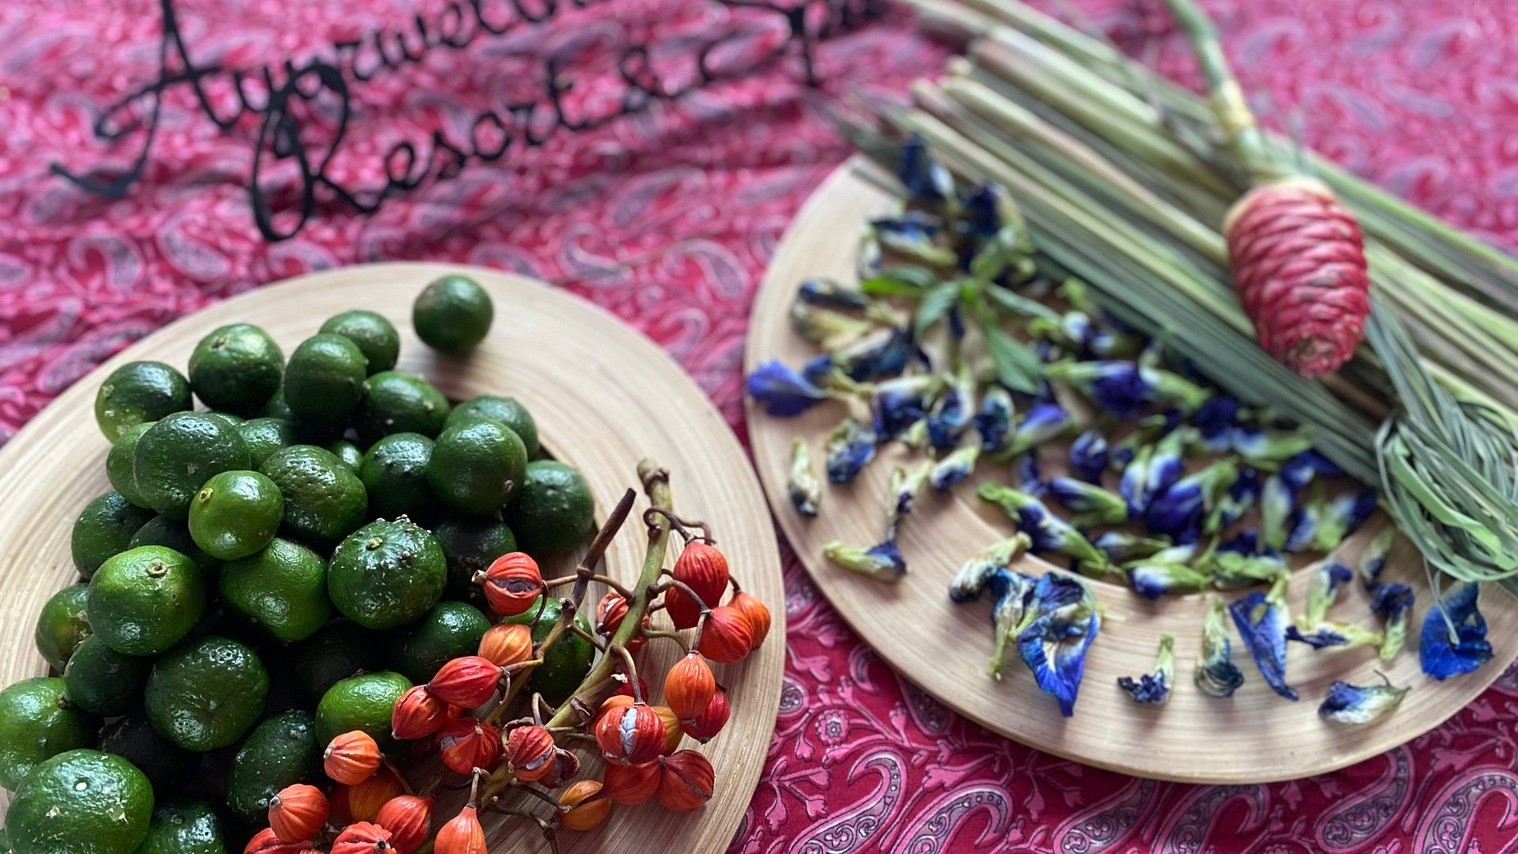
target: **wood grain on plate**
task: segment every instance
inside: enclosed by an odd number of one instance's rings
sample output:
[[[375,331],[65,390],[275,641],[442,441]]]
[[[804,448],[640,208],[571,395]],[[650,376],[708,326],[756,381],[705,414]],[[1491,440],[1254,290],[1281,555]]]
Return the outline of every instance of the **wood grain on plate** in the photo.
[[[716,769],[716,792],[702,812],[673,814],[653,801],[634,807],[618,806],[607,823],[591,833],[560,833],[561,851],[574,852],[635,850],[652,845],[666,851],[717,851],[725,847],[740,824],[759,777],[777,714],[784,660],[783,588],[777,548],[764,501],[743,451],[723,419],[689,377],[654,344],[604,311],[533,280],[483,269],[425,264],[388,264],[338,269],[260,288],[180,320],[126,350],[69,389],[0,450],[0,539],[5,560],[0,566],[0,679],[5,684],[46,671],[31,641],[37,614],[51,593],[75,580],[68,543],[72,522],[89,499],[110,488],[103,468],[108,445],[95,424],[92,402],[102,379],[120,364],[134,360],[161,360],[183,369],[197,340],[216,327],[241,320],[262,325],[288,353],[328,317],[349,308],[368,308],[389,317],[402,335],[399,369],[421,374],[455,400],[488,393],[517,396],[534,413],[546,448],[583,472],[596,499],[599,519],[628,487],[637,487],[636,464],[648,456],[670,469],[677,513],[709,521],[744,586],[770,605],[775,622],[769,643],[742,664],[714,666],[733,701],[733,716],[722,734],[703,746],[687,738],[686,745],[707,754]],[[418,342],[410,327],[413,297],[429,280],[448,272],[465,272],[491,292],[497,310],[491,335],[467,358],[439,355]],[[632,581],[640,569],[646,540],[638,520],[647,501],[642,499],[606,557],[613,576]],[[538,831],[511,819],[492,832],[492,847],[508,850],[548,850]],[[673,643],[653,644],[640,655],[652,674],[661,674],[676,657]]]
[[[1231,700],[1207,697],[1191,684],[1207,600],[1203,595],[1171,597],[1154,604],[1116,583],[1092,583],[1106,614],[1089,654],[1074,717],[1063,719],[1053,698],[1041,692],[1014,652],[1002,683],[987,677],[986,662],[993,645],[988,602],[954,605],[945,589],[956,568],[983,547],[1015,530],[1002,511],[976,498],[971,483],[946,496],[926,491],[903,524],[900,545],[909,565],[908,576],[895,585],[876,582],[831,565],[821,554],[828,540],[864,547],[880,541],[890,469],[905,456],[896,444],[883,451],[851,485],[825,487],[819,518],[808,520],[793,511],[784,493],[792,437],[807,437],[820,468],[823,436],[844,416],[839,405],[822,405],[792,420],[769,417],[749,401],[748,420],[754,460],[781,527],[822,591],[850,625],[892,666],[946,705],[1000,734],[1057,755],[1132,775],[1189,782],[1254,783],[1303,777],[1334,770],[1393,748],[1437,726],[1486,689],[1518,653],[1518,601],[1492,585],[1482,591],[1480,603],[1496,653],[1495,659],[1473,674],[1438,683],[1420,674],[1416,636],[1432,600],[1417,553],[1399,543],[1384,578],[1409,583],[1418,594],[1407,649],[1391,664],[1380,662],[1374,649],[1314,652],[1302,644],[1290,644],[1287,677],[1303,699],[1290,703],[1270,691],[1234,633],[1233,656],[1247,681]],[[787,308],[801,279],[820,276],[855,282],[856,234],[869,217],[886,213],[897,197],[894,181],[858,156],[821,186],[789,229],[768,269],[755,307],[746,356],[748,371],[769,358],[800,366],[816,350],[789,326]],[[1331,683],[1340,679],[1361,685],[1379,683],[1378,669],[1410,691],[1399,710],[1368,726],[1347,726],[1321,720],[1316,712]],[[1174,634],[1178,683],[1166,706],[1140,706],[1114,684],[1118,677],[1151,671],[1161,632],[1168,630]],[[1343,591],[1330,617],[1378,628],[1358,581]],[[1342,552],[1352,565],[1382,520],[1376,518],[1353,537]],[[1303,609],[1307,585],[1299,570],[1289,595],[1293,614]],[[1020,569],[1035,576],[1053,567],[1029,556]]]

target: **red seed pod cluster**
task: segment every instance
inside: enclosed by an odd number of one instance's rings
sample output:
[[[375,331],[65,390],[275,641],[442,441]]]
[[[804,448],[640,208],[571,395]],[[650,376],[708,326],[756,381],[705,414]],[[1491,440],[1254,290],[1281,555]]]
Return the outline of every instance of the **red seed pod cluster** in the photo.
[[[449,719],[449,705],[432,694],[427,686],[416,686],[401,694],[392,711],[392,733],[396,739],[409,740],[425,738],[439,731]]]
[[[682,719],[681,724],[683,730],[686,734],[700,742],[705,743],[718,734],[726,724],[731,714],[731,706],[726,692],[719,687],[709,704],[700,714],[690,719]]]
[[[672,573],[674,579],[688,586],[701,601],[696,601],[682,589],[674,586],[665,593],[666,611],[677,628],[686,629],[694,627],[699,619],[702,604],[709,608],[716,607],[721,601],[730,579],[730,572],[726,558],[718,549],[708,543],[693,541],[684,548],[675,563]]]
[[[382,757],[378,746],[373,737],[362,731],[356,730],[336,735],[325,749],[323,757],[324,772],[334,782],[350,785],[358,784],[374,775],[380,767]]]
[[[504,755],[513,773],[518,779],[528,782],[536,782],[554,773],[558,749],[553,736],[546,728],[538,725],[524,725],[513,728],[505,739]]]
[[[304,842],[312,839],[324,827],[330,811],[330,805],[327,798],[319,788],[305,784],[295,784],[281,789],[270,799],[267,814],[270,828],[278,839],[285,842]]]
[[[680,719],[693,718],[700,714],[709,704],[717,689],[715,678],[709,666],[699,654],[692,652],[673,665],[667,673],[664,682],[664,700]]]
[[[394,850],[391,841],[391,833],[383,827],[368,821],[359,821],[344,828],[332,843],[330,854],[380,854]]]
[[[438,750],[443,764],[451,770],[460,774],[470,774],[475,768],[490,769],[501,755],[502,745],[499,731],[495,726],[480,720],[466,717],[446,723],[437,735]]]
[[[605,711],[595,724],[594,735],[605,759],[612,764],[637,765],[657,759],[661,754],[667,735],[663,722],[649,705],[635,703],[630,705]]]
[[[465,709],[473,709],[484,705],[494,696],[501,679],[501,667],[481,656],[462,656],[446,662],[426,686],[429,693],[445,703]]]
[[[374,822],[391,834],[390,843],[399,854],[411,854],[426,842],[430,832],[433,798],[403,795],[386,802],[381,808]]]
[[[661,804],[671,810],[679,812],[691,812],[697,810],[709,800],[714,790],[715,773],[710,761],[703,755],[693,750],[682,750],[660,760],[661,774],[657,793]]]
[[[711,610],[700,632],[699,652],[710,660],[720,663],[734,663],[746,657],[754,648],[752,627],[746,615],[729,604]]]
[[[1224,223],[1234,287],[1255,329],[1259,345],[1274,359],[1308,380],[1332,373],[1351,358],[1362,339],[1369,310],[1369,277],[1361,230],[1353,214],[1341,205],[1330,188],[1318,180],[1299,176],[1256,186],[1230,208]]]
[[[489,607],[495,612],[503,616],[515,616],[526,612],[534,604],[544,588],[540,568],[533,558],[523,552],[514,552],[499,557],[482,573],[476,577],[481,585]]]
[[[437,835],[434,846],[435,854],[487,854],[485,833],[473,806],[465,806],[459,814],[444,825]]]

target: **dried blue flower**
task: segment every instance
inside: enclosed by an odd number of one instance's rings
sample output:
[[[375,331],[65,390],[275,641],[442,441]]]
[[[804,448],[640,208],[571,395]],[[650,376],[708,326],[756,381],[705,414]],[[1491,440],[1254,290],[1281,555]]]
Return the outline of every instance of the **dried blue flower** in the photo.
[[[969,477],[981,452],[980,446],[971,445],[960,449],[944,457],[936,463],[930,475],[929,481],[935,491],[942,493],[948,491]]]
[[[1225,551],[1220,548],[1213,553],[1208,561],[1216,586],[1227,589],[1253,586],[1260,583],[1271,581],[1286,568],[1286,563],[1278,554],[1271,552],[1256,554],[1234,551]]]
[[[1311,448],[1312,439],[1302,432],[1251,428],[1240,428],[1233,431],[1230,446],[1232,451],[1238,454],[1247,463],[1269,469]]]
[[[1218,393],[1202,404],[1192,416],[1192,424],[1198,429],[1199,444],[1203,449],[1215,453],[1222,453],[1231,449],[1233,442],[1233,433],[1240,427],[1239,415],[1242,407],[1236,399]]]
[[[1021,531],[1028,534],[1036,552],[1053,552],[1069,556],[1092,567],[1106,567],[1106,555],[1097,550],[1078,530],[1050,511],[1036,496],[999,484],[983,483],[977,493],[983,499],[1000,505],[1008,515],[1016,519]]]
[[[916,498],[927,482],[933,467],[932,461],[925,461],[909,471],[899,466],[892,470],[890,488],[892,497],[891,502],[891,516],[894,521],[910,514]]]
[[[1299,502],[1291,519],[1290,532],[1282,548],[1289,553],[1293,553],[1316,549],[1319,525],[1326,507],[1326,502],[1319,500],[1311,500],[1303,502]]]
[[[1203,527],[1202,533],[1209,535],[1217,534],[1239,520],[1255,506],[1259,495],[1261,480],[1258,469],[1245,468],[1239,471],[1237,480],[1228,488],[1208,515]]]
[[[903,329],[893,327],[887,332],[871,336],[841,349],[831,355],[831,364],[855,382],[865,382],[897,376],[905,370],[914,350],[910,337]]]
[[[1317,711],[1320,716],[1336,722],[1355,725],[1369,723],[1397,707],[1408,692],[1408,688],[1395,688],[1387,679],[1386,684],[1360,687],[1341,681],[1334,682],[1330,687],[1328,695]]]
[[[770,415],[780,417],[792,417],[802,413],[828,398],[827,391],[779,361],[773,360],[762,364],[747,377],[747,393]]]
[[[1275,551],[1285,548],[1291,530],[1288,526],[1296,513],[1297,503],[1292,490],[1279,475],[1271,475],[1265,479],[1261,488],[1259,501],[1261,516],[1261,537],[1266,548]]]
[[[938,218],[914,211],[909,211],[897,217],[878,219],[870,223],[881,246],[905,258],[922,263],[930,267],[944,267],[957,265],[959,258],[954,250],[937,242]]]
[[[1165,537],[1155,538],[1145,537],[1121,530],[1113,530],[1102,533],[1091,543],[1106,555],[1111,562],[1121,563],[1149,557],[1171,546],[1171,541]]]
[[[1092,428],[1082,433],[1072,442],[1069,452],[1070,470],[1078,477],[1092,484],[1100,484],[1102,476],[1108,465],[1109,446],[1106,437]]]
[[[867,549],[845,547],[835,541],[827,543],[823,550],[824,556],[833,563],[845,569],[868,576],[876,580],[894,582],[899,580],[907,571],[906,563],[892,531],[890,536],[884,541]]]
[[[1075,514],[1071,521],[1079,527],[1120,524],[1127,520],[1127,504],[1122,496],[1110,492],[1097,485],[1069,477],[1056,477],[1048,482],[1048,494]]]
[[[914,451],[922,451],[928,446],[928,438],[927,421],[925,417],[913,422],[897,436],[897,440],[906,447]]]
[[[1321,551],[1328,551],[1337,547],[1345,537],[1354,532],[1377,507],[1378,493],[1372,489],[1361,489],[1339,495],[1328,501],[1323,510],[1319,513],[1313,547]]]
[[[1118,468],[1125,471],[1140,449],[1159,441],[1178,427],[1182,416],[1176,409],[1140,418],[1128,435],[1111,446],[1108,460]],[[1189,431],[1190,435],[1184,438],[1193,443],[1196,439],[1195,431]]]
[[[1455,592],[1436,601],[1425,617],[1420,634],[1420,663],[1425,674],[1439,681],[1476,670],[1493,657],[1493,649],[1486,637],[1487,625],[1477,606],[1479,585],[1465,584]]]
[[[1288,640],[1304,643],[1316,650],[1329,649],[1349,649],[1366,646],[1380,647],[1384,639],[1383,633],[1378,630],[1371,630],[1352,624],[1346,624],[1326,621],[1315,624],[1305,631],[1296,625],[1288,626],[1286,634]]]
[[[1016,646],[1019,629],[1027,613],[1027,608],[1035,587],[1035,579],[1003,568],[993,576],[993,594],[996,598],[992,613],[992,619],[995,642],[992,654],[988,662],[988,671],[993,678],[999,681],[1003,678],[1008,648]]]
[[[1312,568],[1309,584],[1305,611],[1300,620],[1300,625],[1305,627],[1315,625],[1323,621],[1337,596],[1339,587],[1350,582],[1355,575],[1348,566],[1337,560],[1326,559],[1316,563]]]
[[[1194,682],[1203,693],[1216,698],[1229,698],[1244,683],[1244,676],[1231,661],[1231,643],[1224,618],[1225,606],[1222,599],[1215,596],[1211,598],[1208,612],[1204,620],[1202,650],[1194,672]]]
[[[793,329],[809,341],[815,344],[826,346],[833,342],[856,338],[867,334],[875,328],[870,322],[849,316],[833,310],[816,306],[801,300],[795,300],[791,305],[788,315]]]
[[[957,446],[961,436],[969,426],[976,406],[974,378],[967,368],[959,372],[955,379],[934,404],[926,420],[930,443],[937,451],[947,451]]]
[[[1375,536],[1362,553],[1359,565],[1360,577],[1367,591],[1374,592],[1374,587],[1378,583],[1397,533],[1396,526],[1388,524]]]
[[[1019,455],[1012,463],[1013,480],[1018,490],[1041,499],[1048,494],[1048,484],[1043,480],[1038,459],[1036,452],[1029,452]]]
[[[1097,361],[1085,362],[1065,361],[1050,364],[1045,367],[1045,376],[1051,381],[1064,383],[1080,391],[1101,409],[1119,419],[1129,419],[1139,414],[1154,397],[1154,390],[1146,380],[1138,364],[1130,361]]]
[[[871,400],[875,432],[884,440],[897,438],[900,434],[917,421],[925,419],[928,399],[941,388],[943,381],[936,376],[924,374],[900,377],[883,381],[875,385]]]
[[[979,411],[972,420],[981,437],[981,449],[989,453],[1001,452],[1006,446],[1011,429],[1015,408],[1009,392],[1000,386],[993,386],[984,393]]]
[[[953,180],[947,169],[931,159],[923,140],[915,133],[904,148],[898,177],[915,200],[944,201],[953,194]]]
[[[792,458],[786,486],[788,498],[798,513],[810,517],[816,517],[821,497],[821,485],[814,471],[806,441],[796,437],[792,442]]]
[[[1095,598],[1086,585],[1071,577],[1048,572],[1036,582],[1017,635],[1018,650],[1041,689],[1058,700],[1062,715],[1072,716],[1084,670],[1085,655],[1100,628],[1100,615]]]
[[[1152,672],[1141,675],[1138,681],[1126,676],[1118,678],[1117,682],[1120,688],[1128,692],[1136,702],[1143,704],[1164,704],[1168,699],[1174,680],[1174,639],[1172,633],[1164,632],[1161,636],[1155,667]]]
[[[1318,477],[1343,477],[1345,474],[1343,470],[1316,450],[1307,449],[1288,459],[1281,465],[1279,473],[1286,484],[1296,491],[1306,487]]]
[[[825,444],[827,477],[831,483],[846,483],[851,481],[874,456],[879,439],[871,428],[852,418],[847,418],[829,434]]]
[[[1120,494],[1127,500],[1130,518],[1141,518],[1146,514],[1152,501],[1180,480],[1185,471],[1184,451],[1188,440],[1194,433],[1189,429],[1178,429],[1167,433],[1155,445],[1142,447],[1123,470],[1119,484]]]
[[[1062,435],[1072,426],[1072,420],[1062,407],[1052,402],[1041,402],[1032,406],[1018,424],[1006,446],[999,451],[999,456],[1009,457],[1028,451]]]
[[[801,284],[798,293],[798,299],[816,306],[844,310],[857,310],[867,308],[871,303],[870,297],[859,290],[845,286],[833,280],[813,278],[804,280]]]
[[[1005,572],[1012,561],[1031,546],[1031,541],[1026,534],[1018,533],[1009,538],[997,542],[988,547],[962,565],[949,584],[949,594],[952,601],[959,603],[971,601],[979,598],[988,585],[993,585],[993,579],[1000,579],[1002,587],[1009,583],[997,573]],[[994,588],[993,593],[999,599],[1003,594]]]
[[[1408,622],[1416,595],[1408,585],[1401,583],[1377,583],[1373,589],[1371,607],[1372,611],[1384,619],[1384,639],[1378,652],[1382,661],[1392,661],[1405,645]]]
[[[1165,595],[1199,591],[1210,585],[1212,578],[1211,572],[1188,565],[1196,553],[1195,545],[1181,545],[1165,549],[1149,557],[1131,563],[1125,566],[1128,582],[1134,591],[1151,600],[1157,600]]]
[[[1286,658],[1286,630],[1289,620],[1284,592],[1290,575],[1283,573],[1274,582],[1268,595],[1256,590],[1233,602],[1228,608],[1239,633],[1262,675],[1276,693],[1292,701],[1299,700],[1298,693],[1285,682]]]
[[[1150,501],[1145,511],[1145,523],[1150,532],[1168,535],[1177,543],[1194,542],[1199,535],[1205,519],[1238,477],[1238,469],[1231,461],[1223,460],[1211,464],[1205,468],[1174,483]]]

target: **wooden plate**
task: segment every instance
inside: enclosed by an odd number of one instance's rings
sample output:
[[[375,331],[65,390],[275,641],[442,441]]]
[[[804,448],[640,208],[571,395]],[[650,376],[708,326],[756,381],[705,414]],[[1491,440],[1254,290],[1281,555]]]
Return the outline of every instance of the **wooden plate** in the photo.
[[[1518,600],[1489,584],[1479,598],[1496,652],[1495,660],[1472,674],[1439,684],[1421,675],[1415,635],[1432,600],[1421,564],[1411,550],[1394,551],[1385,577],[1412,585],[1418,596],[1407,649],[1388,666],[1370,649],[1314,652],[1301,644],[1289,644],[1288,681],[1301,693],[1301,702],[1287,702],[1270,691],[1234,634],[1234,658],[1248,680],[1231,700],[1210,699],[1191,684],[1206,599],[1196,594],[1152,603],[1117,584],[1093,584],[1107,616],[1090,651],[1074,717],[1062,718],[1053,699],[1039,691],[1027,669],[1014,660],[1000,684],[987,677],[986,662],[992,647],[988,603],[954,605],[945,588],[957,567],[987,544],[1011,534],[1013,524],[963,486],[947,497],[927,491],[903,525],[900,544],[910,571],[898,585],[879,583],[835,567],[821,556],[822,545],[833,539],[851,546],[869,546],[881,540],[884,498],[898,445],[890,447],[849,486],[826,486],[819,518],[809,520],[794,512],[784,493],[792,437],[807,437],[820,468],[822,438],[845,414],[835,405],[820,406],[793,420],[767,416],[749,401],[748,422],[755,463],[780,525],[821,589],[850,625],[892,666],[945,704],[1000,734],[1057,755],[1133,775],[1186,782],[1251,783],[1304,777],[1334,770],[1393,748],[1437,726],[1483,691],[1518,653]],[[769,267],[755,307],[746,356],[747,370],[770,358],[799,366],[816,351],[788,325],[787,308],[801,279],[820,276],[855,282],[856,232],[867,218],[885,213],[895,198],[894,181],[857,156],[821,186],[789,229]],[[1411,690],[1399,709],[1372,725],[1346,726],[1324,721],[1315,712],[1333,680],[1377,684],[1376,669]],[[1174,633],[1178,685],[1164,707],[1140,706],[1114,685],[1117,677],[1150,671],[1161,631]],[[1331,616],[1377,627],[1359,583],[1342,593]],[[1345,557],[1353,561],[1381,523],[1373,520],[1346,545]],[[1304,606],[1306,582],[1300,578],[1290,587],[1293,614]],[[1029,557],[1022,570],[1037,575],[1054,567]]]
[[[686,740],[711,758],[716,771],[717,791],[703,811],[676,815],[654,803],[620,808],[596,832],[560,834],[561,851],[628,851],[652,844],[669,851],[721,851],[736,832],[756,785],[777,715],[784,659],[783,586],[773,528],[747,458],[722,417],[680,367],[650,341],[611,315],[586,302],[529,279],[484,269],[424,264],[388,264],[338,269],[264,287],[180,320],[126,350],[74,385],[32,421],[0,452],[0,536],[5,560],[0,567],[0,679],[5,684],[46,671],[31,641],[36,616],[51,593],[74,580],[69,544],[71,523],[89,499],[110,488],[103,469],[108,446],[95,424],[92,401],[103,378],[123,362],[155,358],[183,368],[200,337],[220,325],[241,321],[260,324],[289,352],[332,314],[351,308],[370,308],[390,318],[403,337],[399,369],[423,375],[454,400],[486,393],[515,395],[535,414],[545,446],[586,475],[601,517],[628,487],[637,487],[636,464],[648,456],[670,469],[677,512],[709,521],[741,582],[772,607],[771,641],[741,665],[716,666],[718,680],[729,688],[734,714],[724,731],[705,746]],[[447,272],[465,272],[491,292],[497,311],[490,337],[468,358],[441,356],[422,345],[411,330],[410,311],[415,294],[430,280]],[[646,504],[642,499],[606,557],[612,574],[627,581],[637,578],[646,541],[637,520]],[[492,850],[548,850],[539,833],[514,820],[492,833]],[[658,674],[674,660],[674,645],[661,642],[639,654]]]

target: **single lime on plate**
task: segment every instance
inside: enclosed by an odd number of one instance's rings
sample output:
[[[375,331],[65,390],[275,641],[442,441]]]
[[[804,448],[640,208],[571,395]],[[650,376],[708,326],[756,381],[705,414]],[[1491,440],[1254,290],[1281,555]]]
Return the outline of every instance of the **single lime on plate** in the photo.
[[[145,706],[148,719],[159,734],[178,747],[194,752],[203,752],[234,744],[246,734],[263,715],[269,683],[267,671],[255,652],[243,644],[224,637],[208,636],[187,642],[154,661],[146,688]]]
[[[394,705],[403,693],[413,687],[413,683],[401,674],[389,671],[358,675],[335,683],[324,695],[317,708],[315,721],[317,741],[324,746],[341,733],[357,730],[363,731],[383,743],[391,740],[391,721]]]
[[[295,431],[290,421],[284,418],[260,417],[245,421],[238,426],[238,430],[248,447],[250,459],[250,468],[257,470],[274,452],[297,443]]]
[[[435,438],[443,427],[451,408],[447,398],[436,387],[419,377],[398,371],[385,371],[371,376],[364,382],[364,395],[353,415],[353,424],[361,440],[371,443],[386,435],[407,432]]]
[[[213,330],[200,341],[189,359],[189,381],[194,394],[210,408],[246,416],[260,413],[281,385],[284,371],[284,355],[277,343],[260,327],[245,323],[236,323]]]
[[[188,525],[191,536],[198,546],[213,557],[222,560],[236,560],[259,552],[273,540],[284,515],[284,499],[278,487],[266,476],[255,471],[242,470],[217,473],[204,483],[191,505]]]
[[[286,371],[284,390],[285,403],[294,414],[301,417],[323,420],[346,418],[362,396],[364,379],[368,376],[364,354],[350,339],[337,334],[323,333],[314,336],[301,343],[291,356]]]
[[[233,811],[250,821],[261,823],[266,822],[269,799],[282,788],[301,782],[313,783],[320,780],[322,751],[327,743],[318,741],[314,719],[307,711],[293,710],[269,717],[248,735],[234,757],[227,781],[226,801]]]
[[[315,545],[331,545],[362,524],[367,508],[367,497],[363,484],[355,473],[328,450],[310,445],[296,445],[274,452],[259,470],[276,484],[284,499],[283,528],[292,535]]]
[[[482,395],[461,403],[448,414],[447,426],[453,426],[466,420],[481,418],[486,418],[497,421],[512,429],[522,441],[530,459],[536,457],[540,450],[538,429],[534,418],[528,409],[514,397]]]
[[[325,562],[313,551],[293,541],[276,537],[262,550],[256,554],[226,563],[221,569],[218,580],[222,601],[228,606],[255,621],[281,642],[288,643],[308,638],[324,625],[330,613],[330,603],[327,595]]]
[[[145,656],[164,652],[184,638],[200,619],[205,603],[205,589],[200,569],[186,556],[170,549],[158,546],[142,546],[122,553],[105,562],[91,580],[88,596],[88,615],[93,634],[113,649],[123,654]]]
[[[329,595],[334,606],[345,616],[362,626],[372,629],[391,629],[422,617],[440,598],[446,582],[446,559],[440,546],[429,532],[405,518],[393,521],[377,520],[357,530],[338,545],[330,562],[327,579]]]
[[[51,667],[61,672],[75,649],[90,633],[87,606],[88,584],[75,584],[58,591],[44,605],[39,615],[34,632],[34,642],[39,652]]]
[[[94,741],[94,723],[89,716],[68,702],[65,682],[62,678],[36,677],[15,683],[0,691],[0,787],[14,791],[40,763],[63,752],[92,745]]]
[[[88,578],[108,559],[128,549],[132,537],[138,529],[155,515],[152,510],[134,505],[116,491],[110,491],[99,496],[89,502],[74,523],[71,534],[71,551],[75,567],[83,577]]]
[[[428,479],[434,493],[445,502],[465,512],[486,515],[494,513],[516,497],[522,486],[526,473],[528,457],[521,439],[509,428],[495,421],[482,419],[469,421],[445,429],[435,442],[428,470]]]
[[[162,362],[140,361],[126,364],[112,372],[98,390],[95,405],[95,416],[102,433],[113,443],[134,425],[158,420],[173,413],[189,410],[192,404],[190,384],[179,371]]]
[[[504,510],[504,518],[516,534],[519,547],[535,557],[544,558],[565,554],[584,544],[595,531],[594,502],[588,486],[578,471],[565,463],[551,460],[532,461],[527,465],[524,484],[516,501]]]
[[[398,332],[390,321],[376,312],[365,310],[350,310],[331,317],[320,328],[320,332],[342,335],[354,342],[366,359],[368,374],[374,374],[393,369],[398,357],[400,342]]]
[[[423,435],[412,433],[397,433],[385,437],[374,443],[365,454],[357,471],[369,498],[369,513],[380,518],[393,519],[407,514],[415,519],[428,517],[437,502],[428,482],[427,474],[434,442]]]
[[[476,281],[460,275],[447,275],[432,282],[420,293],[413,305],[413,325],[421,340],[434,349],[448,353],[463,353],[474,348],[488,334],[493,318],[493,304],[487,292]]]
[[[153,789],[144,774],[123,758],[88,749],[79,749],[61,753],[38,766],[19,789],[5,817],[16,854],[132,854],[147,834],[154,805]]]

